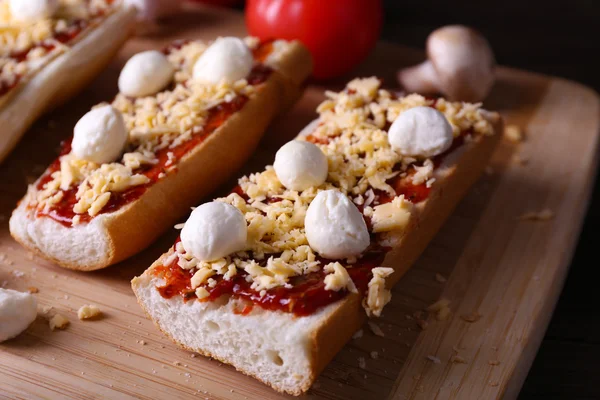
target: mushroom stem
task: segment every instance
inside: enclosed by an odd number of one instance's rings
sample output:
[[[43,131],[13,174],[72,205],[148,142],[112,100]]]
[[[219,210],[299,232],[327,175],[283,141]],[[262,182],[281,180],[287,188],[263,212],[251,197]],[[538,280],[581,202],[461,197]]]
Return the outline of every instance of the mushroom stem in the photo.
[[[433,65],[430,61],[426,61],[415,66],[400,70],[397,76],[399,82],[404,89],[409,92],[413,92],[425,94],[434,94],[439,92],[439,81],[437,73]]]

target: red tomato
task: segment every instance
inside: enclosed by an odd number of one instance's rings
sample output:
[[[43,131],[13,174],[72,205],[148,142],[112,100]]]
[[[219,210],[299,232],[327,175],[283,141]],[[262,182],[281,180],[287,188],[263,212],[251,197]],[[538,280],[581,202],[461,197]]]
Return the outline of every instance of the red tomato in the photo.
[[[227,7],[235,6],[241,2],[241,0],[191,0],[192,2],[201,3],[218,6]]]
[[[314,77],[321,79],[336,77],[347,72],[366,57],[378,39],[382,23],[382,7],[381,0],[248,0],[246,7],[246,24],[251,35],[264,39],[280,38],[289,40],[298,39],[311,51],[315,64]]]

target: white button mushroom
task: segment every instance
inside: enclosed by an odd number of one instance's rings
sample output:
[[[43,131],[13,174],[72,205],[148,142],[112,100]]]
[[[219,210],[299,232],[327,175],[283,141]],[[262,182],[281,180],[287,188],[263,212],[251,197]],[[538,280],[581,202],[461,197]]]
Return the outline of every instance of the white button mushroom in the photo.
[[[247,226],[244,216],[239,209],[231,205],[216,200],[197,207],[186,222],[181,232],[181,241],[184,249],[198,259],[204,261],[214,260],[244,249],[246,245],[247,235]]]
[[[156,94],[167,86],[172,80],[175,72],[173,67],[164,54],[158,51],[145,51],[135,55],[128,60],[121,72],[118,81],[118,86],[121,93],[131,97],[141,97]]]
[[[138,11],[138,20],[151,21],[176,13],[181,10],[182,6],[183,0],[125,0],[124,3],[126,7],[135,7]]]
[[[436,109],[429,107],[414,107],[401,113],[391,126],[388,133],[389,142],[399,153],[405,156],[416,157],[431,157],[442,153],[452,146],[453,138],[453,133],[452,128],[444,115]]]
[[[15,337],[25,330],[35,319],[37,315],[37,302],[35,297],[29,293],[24,293],[8,289],[0,288],[0,342],[10,339]]]
[[[338,190],[327,190],[319,193],[309,205],[305,219],[305,231],[309,246],[323,257],[331,259],[341,259],[358,255],[364,251],[370,244],[370,236],[363,216],[349,198]]]
[[[9,6],[12,17],[18,21],[27,22],[33,22],[51,17],[55,14],[59,7],[59,0],[9,0]]]
[[[457,25],[441,27],[430,34],[427,41],[427,48],[428,60],[419,65],[402,70],[398,74],[399,83],[409,92],[428,93],[441,93],[453,100],[473,102],[481,101],[489,94],[495,79],[494,73],[495,59],[489,43],[480,33],[468,27]]]
[[[94,109],[85,114],[77,123],[74,129],[74,135],[72,143],[72,152],[78,159],[82,159],[94,162],[99,164],[113,162],[120,156],[127,142],[128,137],[128,133],[121,113],[108,104]]]
[[[193,76],[195,80],[203,82],[218,83],[222,80],[231,83],[244,78],[250,73],[254,64],[254,59],[252,53],[243,40],[233,37],[218,38],[209,48],[208,47],[196,62],[193,69]]]
[[[277,176],[281,183],[287,188],[292,190],[301,191],[313,187],[319,186],[327,180],[328,170],[328,162],[327,158],[320,148],[314,144],[304,141],[295,140],[287,143],[279,149],[275,156],[274,169]]]

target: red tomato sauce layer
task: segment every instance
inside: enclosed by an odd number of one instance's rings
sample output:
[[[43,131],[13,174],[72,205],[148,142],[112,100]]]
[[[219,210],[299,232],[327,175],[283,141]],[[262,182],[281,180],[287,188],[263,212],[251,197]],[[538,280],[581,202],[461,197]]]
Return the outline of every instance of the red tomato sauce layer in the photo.
[[[335,291],[325,290],[324,278],[327,274],[322,270],[304,275],[293,277],[289,280],[290,288],[282,287],[267,290],[263,297],[260,292],[251,288],[251,283],[246,280],[247,274],[243,271],[239,271],[231,280],[225,280],[222,275],[212,277],[218,282],[213,287],[203,286],[208,291],[209,296],[198,301],[213,301],[225,295],[245,300],[244,304],[236,313],[244,315],[252,311],[254,306],[273,311],[281,311],[299,316],[308,316],[320,309],[343,298],[349,293],[345,290]],[[192,273],[179,267],[177,258],[169,264],[156,267],[153,271],[156,276],[162,277],[165,281],[165,285],[157,288],[162,297],[169,299],[175,296],[181,296],[185,301],[197,300],[195,290],[191,288],[191,281]],[[372,269],[379,266],[390,248],[373,248],[366,251],[362,258],[350,268],[348,272],[360,294],[365,294],[368,288],[368,283],[372,277]],[[319,259],[322,265],[328,264],[331,260]]]

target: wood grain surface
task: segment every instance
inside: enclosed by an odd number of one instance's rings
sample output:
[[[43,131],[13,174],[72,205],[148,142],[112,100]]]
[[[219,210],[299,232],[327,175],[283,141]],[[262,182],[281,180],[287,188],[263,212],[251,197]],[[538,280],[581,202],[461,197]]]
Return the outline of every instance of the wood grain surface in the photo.
[[[596,164],[600,105],[595,93],[571,82],[501,67],[498,83],[485,107],[500,110],[510,124],[519,124],[527,134],[526,141],[518,145],[504,141],[492,160],[491,169],[470,192],[411,271],[398,284],[382,318],[373,321],[385,334],[380,338],[366,325],[362,337],[352,340],[328,366],[307,398],[356,399],[511,398],[516,396],[540,342],[561,288],[581,224]],[[106,71],[75,100],[38,122],[0,169],[0,284],[17,290],[37,286],[40,305],[53,307],[48,316],[58,312],[72,320],[67,330],[51,332],[43,313],[23,336],[0,345],[0,398],[170,398],[251,399],[286,398],[227,366],[177,349],[145,318],[130,289],[129,280],[140,273],[175,240],[176,231],[168,232],[147,251],[107,270],[84,274],[63,270],[28,254],[10,238],[6,220],[27,186],[57,154],[59,140],[70,136],[74,123],[91,105],[115,95],[117,74],[127,58],[141,49],[159,48],[174,38],[213,38],[219,35],[244,35],[242,16],[223,11],[202,10],[173,18],[161,26],[146,27],[143,35],[131,41]],[[323,99],[323,86],[311,83],[299,105],[272,125],[256,153],[239,174],[259,170],[272,160],[276,150],[314,117],[314,107]],[[381,76],[392,85],[395,69],[420,59],[420,52],[381,43],[372,56],[352,74]],[[443,296],[450,301],[451,317],[441,322],[429,316],[425,331],[417,325],[418,313]],[[97,304],[106,315],[100,320],[81,322],[75,313],[82,304]],[[518,221],[519,214],[550,208],[556,216],[550,221]],[[326,86],[338,89],[350,76]],[[515,154],[529,161],[525,166],[515,161]],[[365,359],[366,368],[359,368],[359,358]],[[475,315],[481,316],[476,322],[465,322]],[[226,192],[233,182],[227,183],[220,192]]]

